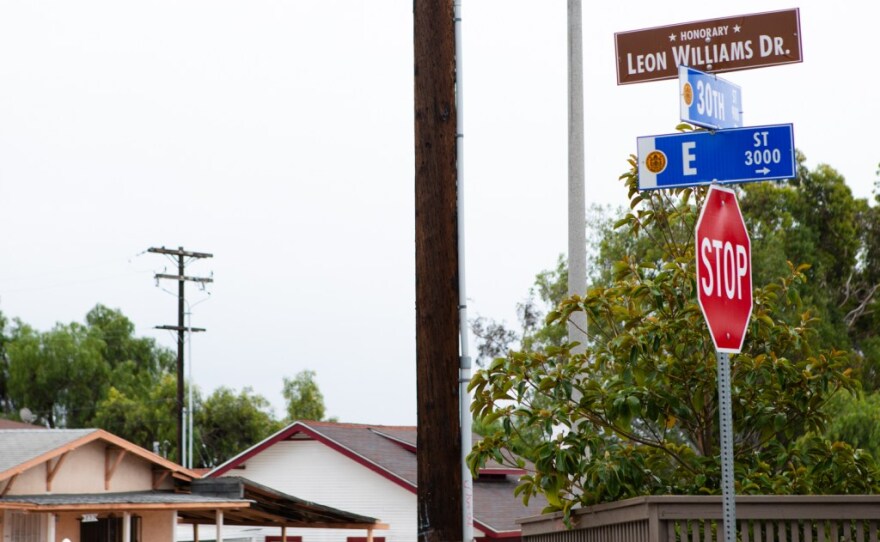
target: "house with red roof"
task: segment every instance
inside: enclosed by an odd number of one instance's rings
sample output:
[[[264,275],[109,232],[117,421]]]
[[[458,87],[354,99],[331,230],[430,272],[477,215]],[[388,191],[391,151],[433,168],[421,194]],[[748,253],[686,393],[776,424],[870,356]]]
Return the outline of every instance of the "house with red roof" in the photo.
[[[381,518],[388,529],[374,536],[374,542],[417,542],[417,498],[416,427],[297,421],[217,467],[206,476],[211,477],[240,476],[297,496],[366,516]],[[522,534],[517,519],[540,514],[547,503],[541,496],[532,499],[527,507],[513,492],[523,471],[488,465],[473,482],[474,531],[477,542],[518,542]],[[291,529],[286,533],[292,542],[364,542],[352,533],[331,529],[310,531]],[[254,542],[273,542],[279,539],[276,531],[269,529],[250,530],[248,537]]]

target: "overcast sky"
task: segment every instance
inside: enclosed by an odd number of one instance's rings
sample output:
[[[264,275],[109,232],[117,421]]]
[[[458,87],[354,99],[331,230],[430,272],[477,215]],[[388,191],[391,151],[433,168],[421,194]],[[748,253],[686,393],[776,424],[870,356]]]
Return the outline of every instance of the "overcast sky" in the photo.
[[[187,267],[187,274],[215,277],[208,294],[188,284],[193,326],[208,328],[192,342],[193,379],[206,395],[219,386],[251,388],[269,399],[283,417],[282,378],[308,368],[316,371],[329,414],[349,423],[415,424],[415,336],[412,4],[411,0],[154,0],[147,2],[111,0],[0,1],[0,222],[0,311],[45,331],[58,322],[80,321],[97,302],[119,309],[135,323],[137,333],[174,349],[176,337],[153,326],[176,324],[176,282],[164,281],[157,288],[154,273],[177,272],[168,258],[143,251],[157,245],[214,254]],[[826,162],[843,174],[856,197],[870,197],[880,153],[877,146],[876,39],[880,4],[862,2],[853,10],[828,1],[661,2],[641,0],[584,4],[587,202],[618,205],[626,202],[619,178],[639,136],[672,132],[679,121],[676,81],[616,86],[614,32],[800,7],[804,63],[727,73],[724,77],[742,87],[745,126],[793,122],[796,146],[806,154],[808,167]],[[537,272],[551,267],[566,248],[566,1],[463,0],[464,18],[467,288],[470,314],[515,322],[515,304],[525,298]]]

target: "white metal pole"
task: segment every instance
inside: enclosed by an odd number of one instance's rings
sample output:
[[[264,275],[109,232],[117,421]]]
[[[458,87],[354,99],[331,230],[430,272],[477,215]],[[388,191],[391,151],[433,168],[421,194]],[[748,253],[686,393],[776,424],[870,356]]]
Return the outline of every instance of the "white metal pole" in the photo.
[[[181,419],[182,417],[181,442],[182,449],[180,454],[181,460],[181,464],[183,467],[187,467],[187,448],[188,444],[187,431],[188,410],[185,404],[182,408]]]
[[[194,416],[193,395],[193,379],[192,375],[193,365],[192,348],[193,334],[191,320],[192,315],[191,308],[187,313],[188,341],[188,351],[187,355],[189,360],[188,369],[188,407],[187,411],[188,415],[187,421],[188,425],[187,468],[193,468],[193,420]]]
[[[581,0],[568,0],[567,7],[568,33],[568,215],[568,295],[583,295],[587,285],[586,268],[586,249],[584,147],[583,77],[582,26]],[[582,344],[574,352],[583,352],[587,339],[587,320],[586,313],[578,312],[571,317],[567,325],[569,341],[577,341]]]
[[[456,150],[457,204],[457,235],[459,270],[460,369],[459,387],[461,442],[462,508],[462,542],[471,542],[473,538],[473,480],[467,465],[466,458],[472,447],[472,420],[470,410],[470,397],[467,389],[471,378],[471,361],[469,355],[469,348],[467,312],[464,218],[465,211],[464,202],[463,88],[462,6],[462,0],[454,0],[455,67],[456,85]]]

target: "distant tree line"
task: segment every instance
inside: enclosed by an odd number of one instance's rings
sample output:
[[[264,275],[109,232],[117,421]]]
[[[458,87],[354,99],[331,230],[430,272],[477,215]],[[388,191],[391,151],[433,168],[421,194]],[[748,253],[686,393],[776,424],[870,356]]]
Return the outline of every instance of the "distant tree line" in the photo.
[[[134,324],[118,310],[99,304],[86,314],[85,322],[59,323],[47,331],[40,331],[17,319],[10,321],[0,312],[0,417],[33,423],[53,428],[101,428],[150,450],[157,444],[160,452],[171,459],[177,457],[176,426],[176,355],[150,338],[136,337]],[[238,391],[222,386],[204,398],[198,388],[193,388],[194,418],[194,465],[204,467],[214,466],[272,434],[293,420],[302,419],[323,420],[325,415],[324,400],[316,382],[314,371],[305,370],[291,379],[284,376],[282,393],[288,405],[283,419],[276,418],[268,400],[247,386]]]

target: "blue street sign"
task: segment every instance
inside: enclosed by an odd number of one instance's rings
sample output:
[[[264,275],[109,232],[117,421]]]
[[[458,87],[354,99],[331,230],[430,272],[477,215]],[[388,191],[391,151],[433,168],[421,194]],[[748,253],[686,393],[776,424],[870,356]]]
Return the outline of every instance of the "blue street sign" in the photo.
[[[710,74],[682,65],[679,69],[680,120],[699,126],[712,129],[742,128],[742,117],[741,90],[739,86]]]
[[[722,130],[715,132],[704,131],[641,137],[637,138],[639,167],[639,190],[693,186],[715,182],[724,183],[740,183],[753,181],[790,179],[795,177],[795,151],[792,124],[785,124]]]

